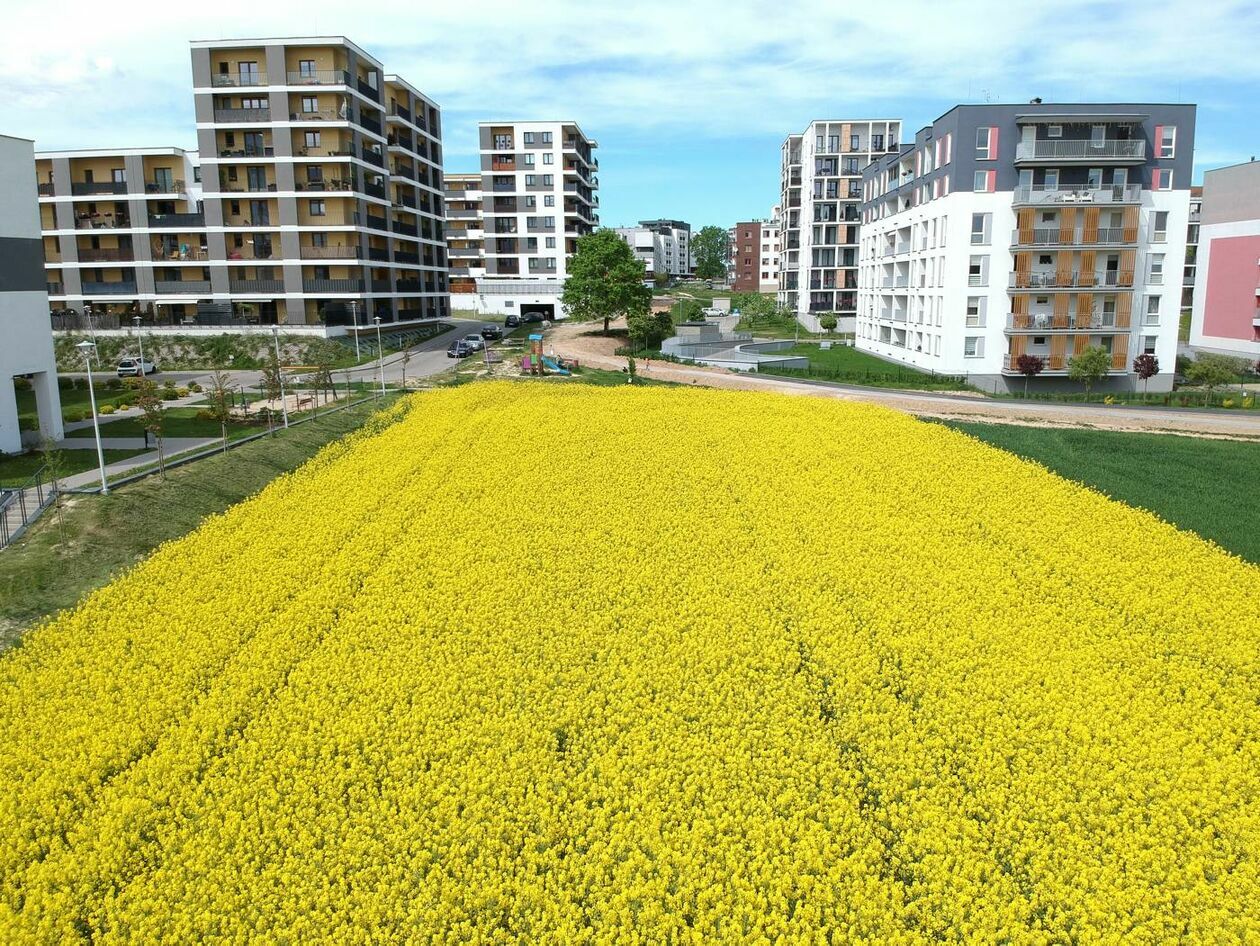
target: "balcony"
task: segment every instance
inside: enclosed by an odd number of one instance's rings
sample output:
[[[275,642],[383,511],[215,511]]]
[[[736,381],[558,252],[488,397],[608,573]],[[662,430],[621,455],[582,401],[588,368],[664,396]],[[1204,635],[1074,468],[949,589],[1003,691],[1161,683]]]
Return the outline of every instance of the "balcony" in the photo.
[[[178,248],[165,249],[161,247],[156,247],[151,250],[151,259],[156,262],[204,261],[209,258],[208,251],[200,247],[190,247],[185,245]]]
[[[78,251],[79,262],[130,262],[134,259],[133,250],[129,248],[85,248]]]
[[[128,217],[121,215],[116,217],[111,214],[97,214],[95,215],[87,215],[76,218],[75,223],[75,229],[84,230],[111,229],[129,228],[131,225]]]
[[[348,292],[355,293],[364,292],[364,283],[363,279],[347,278],[337,279],[303,279],[303,291],[310,293],[343,293]]]
[[[1061,353],[1031,353],[1043,359],[1045,364],[1044,372],[1065,372],[1068,367],[1068,362],[1073,355],[1067,352]],[[1127,354],[1117,352],[1111,355],[1111,364],[1108,374],[1127,374]],[[1003,361],[1003,373],[1019,373],[1015,363],[1018,357],[1006,354]]]
[[[181,194],[186,192],[186,184],[185,180],[176,179],[169,181],[153,181],[145,183],[145,194],[162,194],[166,193]]]
[[[109,182],[72,182],[71,187],[71,194],[75,196],[84,196],[118,194],[124,194],[128,193],[126,182],[107,181]]]
[[[419,265],[420,257],[418,253],[414,252],[395,250],[393,255],[395,262],[408,265]]]
[[[269,107],[261,108],[215,108],[214,113],[214,119],[216,123],[258,123],[271,121],[271,111]]]
[[[368,247],[368,259],[373,261],[388,262],[390,258],[388,249],[377,247]]]
[[[362,186],[363,192],[369,196],[384,200],[386,197],[385,187],[381,184],[366,182]]]
[[[412,122],[412,114],[410,110],[396,103],[392,103],[390,113],[391,115],[402,119],[408,122]]]
[[[369,228],[384,231],[390,229],[385,218],[376,216],[369,213],[365,218],[365,226]]]
[[[37,185],[38,196],[54,196],[54,185],[51,183],[41,183]]]
[[[383,155],[369,147],[363,148],[362,158],[369,163],[383,169],[385,166],[385,160]]]
[[[356,87],[359,92],[370,100],[379,101],[379,90],[373,87],[369,82],[362,78],[356,79]]]
[[[93,282],[83,281],[82,286],[83,295],[124,295],[136,293],[136,283],[133,279],[129,281],[105,282]]]
[[[1010,273],[1008,288],[1015,289],[1111,288],[1124,289],[1133,288],[1133,271],[1105,271],[1103,272],[1073,272],[1060,274],[1056,272]]]
[[[284,284],[282,279],[230,279],[229,288],[231,292],[248,293],[271,293],[284,291]]]
[[[204,213],[171,213],[169,214],[149,214],[148,219],[148,227],[155,229],[199,229],[205,227]]]
[[[300,247],[301,259],[360,259],[360,249],[356,246],[318,246],[304,245]]]
[[[393,232],[414,237],[418,235],[418,230],[415,225],[399,220],[394,220],[390,228]]]
[[[1135,243],[1137,239],[1137,228],[1097,228],[1094,240],[1085,240],[1083,231],[1074,231],[1064,234],[1057,226],[1047,228],[1036,228],[1030,231],[1012,230],[1011,246],[1061,246]]]
[[[332,85],[350,85],[350,77],[348,72],[341,70],[310,70],[306,71],[290,71],[286,73],[287,84],[291,86]]]
[[[62,282],[47,282],[46,285],[47,293],[50,295],[64,295],[64,287]]]
[[[1049,204],[1138,204],[1141,199],[1141,189],[1139,184],[1096,187],[1066,185],[1059,187],[1047,188],[1043,185],[1025,186],[1016,187],[1013,192],[1013,206],[1028,205],[1035,206]]]
[[[1044,161],[1080,161],[1084,162],[1105,161],[1139,163],[1145,160],[1145,141],[1141,139],[1112,139],[1094,140],[1043,139],[1030,142],[1018,142],[1016,148],[1015,162]]]
[[[358,124],[365,129],[377,135],[382,134],[382,127],[380,121],[366,114],[360,114],[358,118]]]
[[[166,280],[162,281],[155,281],[155,291],[160,294],[207,293],[211,292],[211,285],[209,280]]]
[[[234,74],[236,75],[224,73],[213,75],[211,85],[217,88],[253,87],[267,86],[268,82],[268,77],[266,73],[252,72],[254,73]]]
[[[290,112],[290,121],[299,123],[310,122],[321,122],[330,121],[347,122],[353,117],[350,112],[332,108],[319,108],[312,110]]]
[[[1085,314],[1079,315],[1064,313],[1055,314],[1051,313],[1026,314],[1008,313],[1005,329],[1008,333],[1053,333],[1090,331],[1097,333],[1116,333],[1127,334],[1130,329],[1130,316],[1105,312],[1100,314]]]
[[[506,171],[511,172],[517,169],[515,160],[492,160],[492,171]]]

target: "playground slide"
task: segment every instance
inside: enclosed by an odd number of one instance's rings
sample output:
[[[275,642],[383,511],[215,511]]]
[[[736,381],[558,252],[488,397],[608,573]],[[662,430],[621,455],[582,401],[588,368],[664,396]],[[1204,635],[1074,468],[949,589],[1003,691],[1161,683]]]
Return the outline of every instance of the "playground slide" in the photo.
[[[548,357],[543,357],[542,361],[544,366],[551,371],[558,374],[567,375],[572,374],[569,370],[562,367],[553,359]]]

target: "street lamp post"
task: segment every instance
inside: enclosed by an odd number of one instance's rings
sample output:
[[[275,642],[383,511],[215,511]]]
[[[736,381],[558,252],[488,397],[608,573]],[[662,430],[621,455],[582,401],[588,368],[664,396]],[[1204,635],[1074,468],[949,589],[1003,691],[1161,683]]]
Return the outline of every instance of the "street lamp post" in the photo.
[[[276,363],[281,396],[282,408],[284,425],[286,429],[289,427],[289,419],[287,409],[287,396],[285,390],[282,367],[280,363],[280,352],[278,342],[278,327],[273,326],[273,339],[275,351]]]
[[[358,326],[357,319],[357,300],[351,300],[350,305],[352,313],[352,318],[354,326],[355,347],[356,355],[356,364],[360,359],[360,354]]]
[[[385,394],[385,388],[384,365],[380,326],[381,320],[380,316],[375,316],[374,321],[376,326],[376,330],[378,345],[378,362],[380,374],[380,391],[382,398]]]
[[[95,343],[86,340],[75,346],[83,353],[87,369],[89,393],[100,476],[102,495],[109,495],[109,489],[106,475],[104,458],[97,409],[94,394],[91,359],[91,354],[96,348]]]
[[[139,346],[140,364],[140,374],[142,380],[146,375],[143,347],[143,338],[140,330],[141,324],[141,317],[135,314],[132,319],[136,329],[137,338]]]

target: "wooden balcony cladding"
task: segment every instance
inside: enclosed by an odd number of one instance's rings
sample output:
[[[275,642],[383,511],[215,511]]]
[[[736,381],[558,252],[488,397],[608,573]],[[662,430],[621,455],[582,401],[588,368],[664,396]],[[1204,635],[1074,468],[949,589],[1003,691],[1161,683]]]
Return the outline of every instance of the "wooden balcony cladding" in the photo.
[[[1066,244],[1074,243],[1074,239],[1076,220],[1076,210],[1073,208],[1066,208],[1059,212],[1059,242]]]
[[[1055,335],[1050,339],[1051,347],[1050,356],[1048,361],[1047,368],[1054,370],[1060,370],[1065,367],[1068,336],[1064,335]]]
[[[1052,317],[1054,323],[1066,325],[1068,321],[1070,294],[1066,293],[1059,293],[1054,296],[1053,303],[1053,312]]]
[[[1073,356],[1079,355],[1089,346],[1090,336],[1085,334],[1081,334],[1074,336],[1073,351]]]
[[[1112,370],[1122,370],[1126,369],[1128,360],[1128,346],[1129,336],[1125,335],[1113,336],[1112,347],[1112,355],[1111,366]]]
[[[1063,286],[1067,286],[1071,285],[1073,266],[1073,254],[1070,252],[1060,252],[1056,254],[1056,280],[1058,285]]]
[[[1122,222],[1123,238],[1124,242],[1136,242],[1138,233],[1139,208],[1135,206],[1126,206],[1123,211]],[[1122,268],[1132,269],[1133,256],[1131,251],[1125,251],[1129,254],[1127,266],[1122,263]]]
[[[1097,243],[1099,232],[1100,211],[1098,207],[1084,208],[1083,219],[1082,243]]]
[[[1029,284],[1029,277],[1031,273],[1032,259],[1032,254],[1025,252],[1015,254],[1015,263],[1016,281],[1017,285],[1025,286]]]
[[[1136,250],[1132,249],[1124,249],[1120,255],[1120,278],[1123,280],[1127,275],[1127,282],[1120,282],[1121,285],[1132,286],[1136,254]],[[1137,208],[1131,208],[1136,216]],[[1134,224],[1134,231],[1136,235],[1136,224]]]
[[[1116,308],[1117,324],[1122,324],[1124,328],[1129,326],[1132,312],[1132,296],[1128,294],[1119,294],[1116,303]]]
[[[1035,212],[1033,208],[1024,208],[1019,211],[1017,216],[1018,226],[1019,242],[1023,245],[1028,245],[1033,241],[1035,225]]]
[[[1096,252],[1092,250],[1084,250],[1081,254],[1080,270],[1083,272],[1091,273],[1095,271],[1096,257]]]
[[[1019,293],[1013,296],[1012,303],[1012,312],[1019,318],[1029,318],[1030,295],[1026,293]]]
[[[1016,359],[1025,354],[1027,345],[1028,336],[1024,335],[1014,335],[1010,341],[1010,353],[1012,365]]]

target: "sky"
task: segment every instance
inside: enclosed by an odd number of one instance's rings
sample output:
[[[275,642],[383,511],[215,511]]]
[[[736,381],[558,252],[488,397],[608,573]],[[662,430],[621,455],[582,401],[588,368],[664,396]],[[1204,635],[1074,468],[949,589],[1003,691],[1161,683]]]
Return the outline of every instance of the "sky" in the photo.
[[[443,109],[445,169],[452,173],[476,166],[476,122],[494,119],[574,120],[599,143],[601,222],[612,227],[659,216],[687,220],[695,227],[765,217],[778,199],[780,144],[814,119],[901,118],[904,139],[958,103],[1119,101],[1197,103],[1195,182],[1205,169],[1260,157],[1260,1],[1120,2],[1069,0],[901,0],[894,5],[817,0],[726,0],[584,2],[569,0],[378,1],[368,5],[285,0],[161,6],[135,0],[43,2],[0,0],[0,133],[35,139],[37,149],[195,145],[189,40],[225,38],[344,35],[436,101]]]

